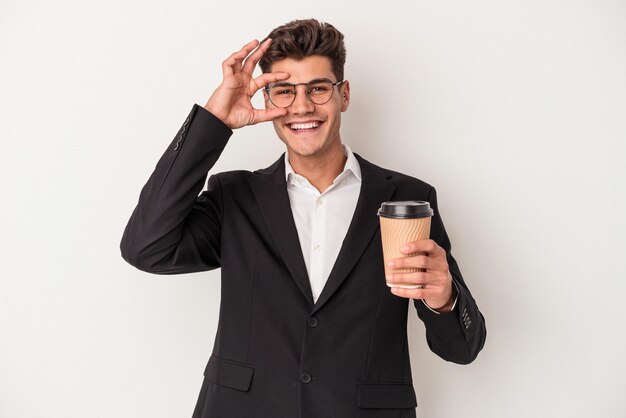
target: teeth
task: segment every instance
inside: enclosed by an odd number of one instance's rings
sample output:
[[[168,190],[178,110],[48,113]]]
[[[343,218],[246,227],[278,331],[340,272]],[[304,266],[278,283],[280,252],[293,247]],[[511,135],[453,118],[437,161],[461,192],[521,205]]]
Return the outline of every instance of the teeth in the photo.
[[[306,129],[310,129],[315,128],[319,126],[319,122],[313,122],[309,123],[297,123],[291,124],[291,129],[297,130]]]

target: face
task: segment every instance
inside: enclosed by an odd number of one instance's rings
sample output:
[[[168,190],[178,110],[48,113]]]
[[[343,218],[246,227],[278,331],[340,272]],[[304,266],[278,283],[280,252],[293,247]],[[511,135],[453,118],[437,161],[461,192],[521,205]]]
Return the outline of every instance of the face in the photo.
[[[306,95],[304,85],[298,86],[295,101],[287,108],[288,112],[285,116],[275,119],[273,123],[276,132],[279,137],[287,146],[290,159],[294,157],[322,157],[333,152],[341,152],[340,128],[341,112],[347,111],[350,95],[349,85],[346,81],[340,85],[333,87],[334,91],[330,101],[322,105],[318,105],[311,102]],[[288,58],[272,63],[271,72],[279,71],[289,73],[290,77],[284,81],[294,84],[303,83],[320,78],[327,78],[334,82],[338,81],[332,70],[332,65],[329,58],[320,56],[309,56],[299,61]],[[266,108],[274,107],[264,90]],[[308,125],[298,125],[306,122]],[[293,129],[298,127],[306,129]]]

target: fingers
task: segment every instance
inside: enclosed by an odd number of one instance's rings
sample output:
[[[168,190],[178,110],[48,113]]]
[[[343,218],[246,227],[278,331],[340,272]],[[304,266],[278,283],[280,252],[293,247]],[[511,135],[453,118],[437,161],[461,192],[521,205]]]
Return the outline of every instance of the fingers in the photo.
[[[250,124],[251,125],[256,124],[262,122],[270,121],[282,116],[286,115],[288,112],[286,108],[273,108],[269,109],[254,109],[253,119]]]
[[[422,288],[412,289],[392,287],[391,292],[396,296],[413,299],[422,299],[431,307],[445,307],[451,297],[452,279],[446,257],[446,251],[432,240],[428,239],[403,244],[400,251],[408,256],[388,260],[386,267],[386,279],[390,287],[399,284],[420,285]],[[423,270],[410,273],[395,273],[394,270],[412,268]]]
[[[444,306],[446,301],[450,300],[451,284],[443,282],[440,283],[431,273],[418,273],[414,274],[400,274],[394,275],[393,280],[387,282],[390,289],[391,293],[399,297],[415,299],[423,299],[432,307],[436,306],[439,307]],[[417,285],[416,288],[408,288],[403,286],[410,286]]]
[[[428,289],[410,289],[395,287],[389,289],[394,295],[405,298],[409,298],[418,300],[419,299],[427,299],[430,293]]]
[[[387,267],[392,269],[409,268],[422,268],[430,270],[438,270],[443,271],[448,269],[448,265],[445,250],[437,245],[433,240],[421,240],[407,243],[402,245],[400,251],[407,256],[387,260]]]
[[[428,287],[439,286],[447,281],[449,267],[445,257],[435,256],[415,255],[392,259],[387,261],[385,272],[387,282],[391,284],[397,283],[408,284],[418,284]],[[410,273],[401,272],[406,269],[414,269]]]
[[[416,268],[420,268],[432,270],[443,266],[443,263],[438,262],[437,258],[421,255],[391,259],[387,261],[387,267],[393,269]]]
[[[243,67],[243,71],[252,74],[257,63],[270,46],[272,39],[268,38],[261,44],[259,46],[245,61]]]
[[[415,272],[411,273],[386,273],[386,280],[388,283],[393,285],[395,283],[412,284],[425,286],[432,283],[433,278],[431,273],[423,272]]]
[[[259,45],[256,39],[248,43],[239,51],[232,54],[222,63],[223,72],[224,78],[237,72],[242,71],[251,75],[252,74],[257,63],[270,46],[272,40],[269,38]],[[244,62],[242,67],[242,62]]]
[[[406,243],[401,246],[400,251],[404,254],[426,253],[430,255],[438,255],[445,254],[445,250],[438,245],[434,240],[430,239],[425,239]]]
[[[418,300],[419,299],[423,300],[428,307],[441,313],[451,311],[453,307],[454,301],[457,295],[452,286],[452,285],[438,289],[434,288],[421,288],[413,289],[393,287],[389,290],[396,296]]]
[[[240,71],[241,67],[241,63],[250,53],[258,44],[258,40],[255,39],[246,44],[241,50],[230,55],[222,64],[223,73],[224,77],[232,75],[236,72]]]
[[[265,73],[253,80],[254,84],[254,89],[253,93],[257,90],[263,88],[269,84],[275,82],[287,79],[290,75],[284,72],[275,72],[273,73]]]

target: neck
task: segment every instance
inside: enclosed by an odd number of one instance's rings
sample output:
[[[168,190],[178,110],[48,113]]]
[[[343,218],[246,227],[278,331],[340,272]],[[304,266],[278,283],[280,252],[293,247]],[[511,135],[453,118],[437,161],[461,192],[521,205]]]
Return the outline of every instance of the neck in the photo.
[[[347,158],[343,153],[341,142],[336,141],[334,146],[329,149],[322,155],[308,156],[303,156],[293,153],[288,149],[289,162],[295,173],[303,176],[321,193],[329,187],[337,176],[343,171]]]

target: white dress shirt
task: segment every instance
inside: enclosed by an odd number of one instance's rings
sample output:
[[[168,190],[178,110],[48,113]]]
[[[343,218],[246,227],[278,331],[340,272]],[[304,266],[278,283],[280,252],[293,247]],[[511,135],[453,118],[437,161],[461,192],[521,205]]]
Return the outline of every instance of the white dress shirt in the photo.
[[[347,158],[343,172],[338,175],[330,186],[321,193],[303,176],[295,173],[289,162],[287,153],[285,153],[285,166],[288,195],[305,263],[309,278],[314,301],[319,297],[338,255],[355,211],[361,185],[361,171],[358,163],[349,147],[344,144],[343,149],[344,154]]]
[[[303,256],[310,282],[314,303],[316,302],[325,285],[329,275],[334,265],[354,214],[362,182],[360,166],[353,153],[347,145],[343,144],[342,149],[347,159],[343,170],[328,188],[321,193],[303,176],[296,173],[289,162],[287,153],[285,153],[285,170],[287,189],[293,216],[297,230]],[[385,280],[384,275],[380,280]]]

